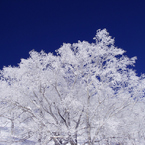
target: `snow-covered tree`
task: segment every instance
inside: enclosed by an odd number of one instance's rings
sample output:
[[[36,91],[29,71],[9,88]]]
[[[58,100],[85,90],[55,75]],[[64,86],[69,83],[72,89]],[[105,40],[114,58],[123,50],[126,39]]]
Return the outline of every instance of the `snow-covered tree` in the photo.
[[[96,42],[91,44],[85,41],[72,44],[63,44],[63,46],[56,51],[57,55],[50,53],[31,51],[29,59],[22,59],[18,67],[5,67],[0,72],[0,123],[2,128],[6,128],[6,131],[1,131],[1,141],[5,142],[5,138],[7,138],[7,144],[12,143],[18,144],[26,140],[34,141],[35,144],[54,145],[64,145],[68,144],[75,145],[80,144],[84,145],[111,144],[115,143],[130,144],[145,144],[145,118],[145,101],[144,99],[145,83],[144,75],[138,77],[132,68],[134,65],[136,57],[130,58],[124,55],[125,51],[114,46],[114,40],[109,35],[105,28],[102,30],[98,30],[94,38]]]

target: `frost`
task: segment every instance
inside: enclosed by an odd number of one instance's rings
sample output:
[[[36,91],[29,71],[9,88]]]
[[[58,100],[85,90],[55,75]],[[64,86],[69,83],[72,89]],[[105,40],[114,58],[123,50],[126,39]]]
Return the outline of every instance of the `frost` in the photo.
[[[86,41],[70,44],[64,44],[57,51],[57,56],[50,53],[31,51],[29,59],[22,59],[18,67],[5,67],[0,72],[0,128],[1,138],[5,139],[5,142],[9,137],[17,139],[15,140],[10,140],[9,144],[21,144],[24,140],[32,143],[48,145],[64,145],[69,144],[73,145],[80,144],[96,145],[101,144],[145,144],[144,136],[145,128],[145,106],[145,101],[144,97],[145,93],[145,80],[144,73],[140,78],[131,67],[135,65],[136,57],[130,58],[124,55],[125,50],[115,47],[114,41],[109,34],[106,29],[102,30],[98,30],[94,38],[96,42],[91,44]]]

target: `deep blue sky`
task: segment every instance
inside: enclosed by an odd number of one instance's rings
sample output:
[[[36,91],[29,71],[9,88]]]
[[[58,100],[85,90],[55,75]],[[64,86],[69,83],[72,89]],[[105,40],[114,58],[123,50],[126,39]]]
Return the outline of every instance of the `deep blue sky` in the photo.
[[[5,66],[11,65],[15,66],[19,63],[21,58],[29,58],[29,51],[33,49],[37,51],[41,51],[42,49],[46,52],[53,52],[61,46],[63,42],[70,43],[75,43],[79,40],[83,41],[84,40],[91,42],[94,42],[93,38],[96,34],[96,30],[106,28],[112,37],[115,37],[115,45],[127,51],[126,55],[130,57],[137,56],[138,58],[135,69],[136,69],[138,74],[145,73],[145,30],[145,0],[0,0],[0,70]]]

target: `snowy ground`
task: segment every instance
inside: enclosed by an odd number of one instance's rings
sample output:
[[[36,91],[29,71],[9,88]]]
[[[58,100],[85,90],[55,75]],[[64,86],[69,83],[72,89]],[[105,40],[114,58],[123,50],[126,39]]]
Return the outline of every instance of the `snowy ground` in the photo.
[[[9,128],[5,127],[0,127],[0,145],[10,145],[8,144],[15,145],[27,145],[25,144],[30,145],[35,145],[36,143],[36,142],[29,140],[24,140],[23,142],[19,142],[20,139],[13,136],[14,137],[10,136],[10,132]],[[15,141],[17,142],[14,142]]]
[[[21,140],[19,138],[12,136],[14,137],[10,136],[10,129],[6,127],[0,127],[0,145],[37,145],[37,143],[33,141],[29,140],[25,140],[20,142],[19,140]],[[109,145],[118,145],[120,144],[112,143]],[[49,143],[49,145],[54,145],[53,141],[52,143]],[[82,143],[78,144],[78,145],[82,145],[80,144]],[[66,144],[69,145],[71,144]],[[96,143],[95,145],[97,145]]]

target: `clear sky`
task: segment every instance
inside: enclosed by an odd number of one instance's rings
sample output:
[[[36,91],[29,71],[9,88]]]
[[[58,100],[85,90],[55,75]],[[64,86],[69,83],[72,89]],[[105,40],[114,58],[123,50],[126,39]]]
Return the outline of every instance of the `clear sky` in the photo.
[[[136,69],[138,74],[145,73],[145,0],[0,0],[0,70],[5,66],[11,65],[15,66],[19,63],[21,58],[29,58],[29,53],[33,48],[37,51],[41,51],[42,49],[46,52],[53,52],[61,46],[63,42],[68,43],[75,43],[79,40],[83,41],[84,40],[91,42],[94,42],[93,38],[96,34],[96,30],[106,28],[112,37],[115,37],[115,45],[127,51],[126,55],[130,57],[137,56],[138,58],[135,69]]]

